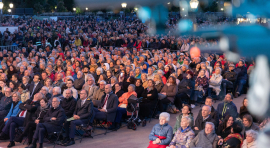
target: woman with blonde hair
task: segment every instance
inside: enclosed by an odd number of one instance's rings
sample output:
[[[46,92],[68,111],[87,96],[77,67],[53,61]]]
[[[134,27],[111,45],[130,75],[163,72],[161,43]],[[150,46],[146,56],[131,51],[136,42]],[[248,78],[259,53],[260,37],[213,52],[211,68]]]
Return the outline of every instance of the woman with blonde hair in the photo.
[[[147,74],[146,73],[142,73],[141,76],[142,82],[143,82],[142,86],[145,88],[147,88],[148,84]]]

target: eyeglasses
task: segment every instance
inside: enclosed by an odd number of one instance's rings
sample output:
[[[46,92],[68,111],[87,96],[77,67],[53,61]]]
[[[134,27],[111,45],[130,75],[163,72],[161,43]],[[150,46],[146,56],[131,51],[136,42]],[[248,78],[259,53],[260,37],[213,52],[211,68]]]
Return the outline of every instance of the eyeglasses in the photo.
[[[85,94],[87,93],[80,93],[80,95]]]

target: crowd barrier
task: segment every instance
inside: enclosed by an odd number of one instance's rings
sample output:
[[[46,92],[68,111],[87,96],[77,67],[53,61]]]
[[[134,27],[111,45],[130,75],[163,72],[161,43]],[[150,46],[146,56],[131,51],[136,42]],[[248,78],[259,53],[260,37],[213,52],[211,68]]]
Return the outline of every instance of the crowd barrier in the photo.
[[[18,50],[18,46],[14,45],[11,45],[7,46],[0,46],[0,51],[1,51],[5,50],[3,49],[10,50],[13,52],[17,50]]]

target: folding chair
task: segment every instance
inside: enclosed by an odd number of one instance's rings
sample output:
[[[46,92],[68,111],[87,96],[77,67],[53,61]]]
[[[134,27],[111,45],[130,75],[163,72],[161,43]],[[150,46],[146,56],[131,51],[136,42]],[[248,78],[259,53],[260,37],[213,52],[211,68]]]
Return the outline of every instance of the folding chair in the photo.
[[[54,143],[54,147],[52,148],[55,148],[55,146],[57,142],[59,139],[59,138],[62,134],[63,130],[63,126],[61,126],[61,130],[57,132],[49,133],[45,133],[47,134],[43,137],[49,140],[49,142]],[[53,136],[57,139],[55,141],[51,141],[49,138],[49,136]]]
[[[91,122],[93,122],[95,115],[95,111],[93,110],[90,118],[89,119],[88,123],[86,124],[82,124],[78,126],[76,127],[78,127],[75,132],[76,132],[76,134],[80,136],[79,140],[80,138],[80,144],[82,140],[85,136],[84,133],[85,133],[89,130],[87,129],[89,125],[90,127]],[[93,129],[93,126],[91,130],[90,130],[92,134]],[[90,138],[94,138],[92,137],[94,136],[90,135]],[[80,130],[84,132],[82,134],[80,131]]]
[[[107,126],[103,125],[104,124],[100,122],[102,121],[100,121],[96,119],[95,119],[93,123],[93,131],[92,131],[93,133],[99,124],[99,127],[103,128],[104,130],[105,128],[105,132],[104,135],[106,135],[108,131],[108,124]]]

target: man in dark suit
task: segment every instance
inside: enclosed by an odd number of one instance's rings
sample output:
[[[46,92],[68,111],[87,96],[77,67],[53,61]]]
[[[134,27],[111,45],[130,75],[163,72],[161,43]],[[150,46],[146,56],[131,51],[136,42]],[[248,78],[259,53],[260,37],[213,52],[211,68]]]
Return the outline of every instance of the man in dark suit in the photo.
[[[87,99],[88,93],[86,90],[82,90],[80,93],[80,98],[77,102],[77,104],[74,112],[73,115],[74,120],[70,121],[66,121],[64,126],[66,133],[67,137],[65,139],[62,143],[64,146],[69,146],[75,144],[75,143],[74,139],[75,135],[76,126],[84,124],[88,124],[86,123],[90,122],[90,118],[94,115],[93,106],[93,104],[91,100],[89,99]],[[70,130],[69,128],[70,126]],[[69,135],[69,139],[68,137]]]
[[[11,92],[11,88],[6,87],[4,91],[5,95],[5,96],[2,97],[0,101],[0,120],[3,120],[8,113],[11,107],[12,101]]]
[[[0,138],[0,139],[4,139],[6,138],[8,134],[10,138],[10,144],[7,146],[10,147],[15,146],[14,140],[15,136],[15,128],[23,126],[25,127],[29,121],[30,122],[33,121],[32,117],[34,116],[35,112],[37,109],[38,108],[40,99],[44,97],[43,94],[39,93],[37,93],[34,97],[33,101],[29,99],[25,102],[20,104],[19,107],[21,111],[18,113],[17,117],[10,117],[2,131]],[[14,93],[12,97],[20,97],[20,94],[18,93]]]
[[[30,85],[28,90],[30,91],[30,99],[33,99],[34,95],[40,91],[43,86],[40,82],[40,75],[36,74],[35,76],[34,74],[34,78],[33,81]]]
[[[64,109],[60,106],[60,99],[56,97],[54,97],[52,102],[52,106],[46,114],[43,119],[45,123],[41,123],[37,124],[35,133],[34,134],[33,139],[33,143],[27,148],[36,148],[37,146],[37,139],[39,139],[39,142],[40,146],[38,147],[43,147],[43,142],[45,133],[49,133],[58,132],[61,130],[62,130],[62,126],[65,121],[66,117]]]
[[[202,130],[205,128],[205,123],[208,122],[213,122],[211,123],[216,124],[215,118],[214,120],[210,115],[211,113],[211,107],[207,105],[204,105],[202,108],[201,116],[198,115],[198,119],[197,117],[195,121],[194,131],[196,135]]]
[[[96,108],[94,108],[96,115],[95,114],[95,119],[102,121],[103,120],[107,120],[108,123],[113,123],[115,119],[116,113],[118,106],[118,97],[114,94],[113,94],[111,85],[109,84],[108,83],[105,87],[105,95],[103,95],[103,96],[99,105],[98,104],[98,109]],[[112,125],[108,128],[111,130],[115,128],[115,127],[116,126]]]

